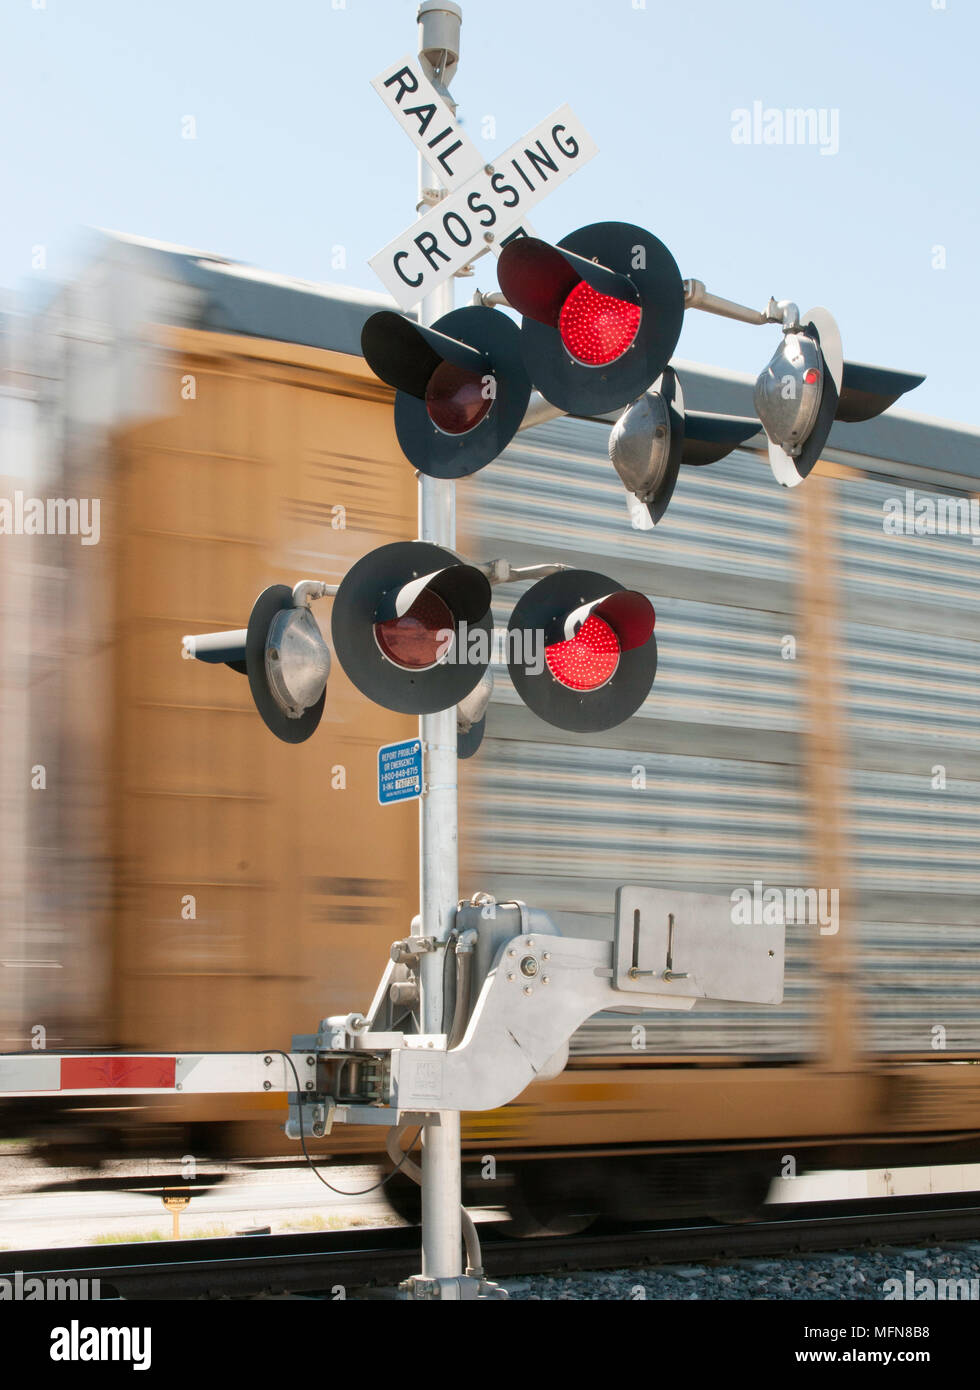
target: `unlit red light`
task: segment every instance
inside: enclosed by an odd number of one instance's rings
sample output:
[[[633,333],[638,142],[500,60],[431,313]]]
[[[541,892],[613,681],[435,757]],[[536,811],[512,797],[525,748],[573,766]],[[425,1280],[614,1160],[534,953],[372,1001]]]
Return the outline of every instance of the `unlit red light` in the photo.
[[[641,307],[621,299],[602,294],[581,280],[566,297],[559,316],[559,330],[565,347],[575,359],[587,365],[605,365],[619,358],[635,340],[641,319]]]
[[[454,633],[454,622],[449,608],[439,596],[429,590],[424,590],[403,616],[375,623],[375,638],[382,653],[401,668],[411,670],[424,670],[434,665],[447,649],[447,635]]]
[[[549,669],[556,680],[567,688],[580,691],[592,691],[604,685],[616,671],[620,656],[620,642],[611,627],[592,613],[573,638],[545,647],[545,658]]]
[[[445,433],[460,434],[470,431],[484,419],[492,406],[494,379],[492,375],[482,376],[443,360],[435,370],[427,383],[425,400],[429,415],[434,424]]]

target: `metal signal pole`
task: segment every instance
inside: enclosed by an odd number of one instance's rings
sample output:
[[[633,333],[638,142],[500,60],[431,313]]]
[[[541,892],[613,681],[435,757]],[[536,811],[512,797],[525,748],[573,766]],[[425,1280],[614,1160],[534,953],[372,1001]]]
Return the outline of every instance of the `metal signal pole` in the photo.
[[[420,934],[434,939],[436,948],[421,957],[421,1024],[423,1033],[444,1032],[443,972],[446,943],[452,928],[459,895],[457,817],[458,813],[456,708],[420,716],[420,738],[424,754],[423,793],[420,804]],[[422,1276],[429,1278],[453,1278],[462,1274],[460,1113],[441,1110],[436,1124],[425,1125],[422,1142]],[[420,60],[427,75],[453,110],[456,106],[447,90],[458,61],[461,8],[450,0],[423,0],[418,11]],[[455,482],[419,475],[419,539],[455,550]],[[452,276],[420,301],[419,322],[426,327],[454,308],[454,281]],[[419,155],[419,212],[424,212],[444,194],[440,178]]]

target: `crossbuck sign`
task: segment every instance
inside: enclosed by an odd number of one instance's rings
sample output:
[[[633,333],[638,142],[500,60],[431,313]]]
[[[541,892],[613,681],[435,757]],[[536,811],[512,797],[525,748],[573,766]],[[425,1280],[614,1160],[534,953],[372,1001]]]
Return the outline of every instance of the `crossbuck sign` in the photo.
[[[404,58],[373,79],[372,85],[426,159],[437,165],[448,193],[408,229],[368,262],[402,309],[409,309],[474,258],[488,250],[498,251],[511,235],[520,233],[526,212],[597,153],[597,146],[567,104],[561,107],[489,164],[465,133],[416,60]]]

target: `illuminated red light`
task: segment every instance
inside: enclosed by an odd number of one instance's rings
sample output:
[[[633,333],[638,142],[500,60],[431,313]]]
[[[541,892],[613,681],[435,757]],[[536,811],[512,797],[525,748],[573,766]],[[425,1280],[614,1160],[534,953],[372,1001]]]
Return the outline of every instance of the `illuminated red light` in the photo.
[[[545,647],[545,657],[548,668],[559,683],[572,690],[591,691],[603,686],[616,671],[620,656],[620,642],[611,627],[592,613],[573,638]]]
[[[446,633],[454,633],[454,622],[449,608],[441,598],[430,590],[424,590],[403,616],[376,623],[374,628],[376,641],[383,654],[402,669],[423,670],[432,667],[446,650]]]
[[[443,432],[456,435],[466,433],[477,426],[487,415],[493,403],[493,379],[443,361],[435,370],[427,383],[425,400],[430,419]]]
[[[614,361],[626,351],[636,338],[641,318],[641,306],[595,291],[586,281],[580,281],[566,298],[559,315],[559,329],[564,346],[575,359],[587,365],[603,365]]]
[[[819,373],[815,368],[811,368],[806,371],[804,378],[805,383],[809,385],[815,384],[819,379]]]

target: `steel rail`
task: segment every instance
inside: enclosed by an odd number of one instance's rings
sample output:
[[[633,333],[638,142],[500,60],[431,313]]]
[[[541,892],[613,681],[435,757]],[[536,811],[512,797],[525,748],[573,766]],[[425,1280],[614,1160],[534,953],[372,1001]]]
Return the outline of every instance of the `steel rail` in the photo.
[[[104,1298],[164,1299],[254,1295],[280,1292],[358,1295],[358,1289],[393,1287],[417,1269],[419,1232],[417,1226],[356,1229],[308,1235],[238,1237],[122,1246],[6,1251],[0,1255],[0,1276],[100,1279]],[[682,1223],[629,1226],[602,1222],[581,1235],[520,1240],[491,1236],[487,1225],[482,1226],[484,1258],[493,1278],[676,1263],[718,1263],[755,1256],[793,1256],[910,1241],[944,1243],[980,1238],[980,1206],[975,1193],[920,1198],[912,1209],[905,1199],[816,1203],[786,1209],[788,1214],[740,1225]]]

